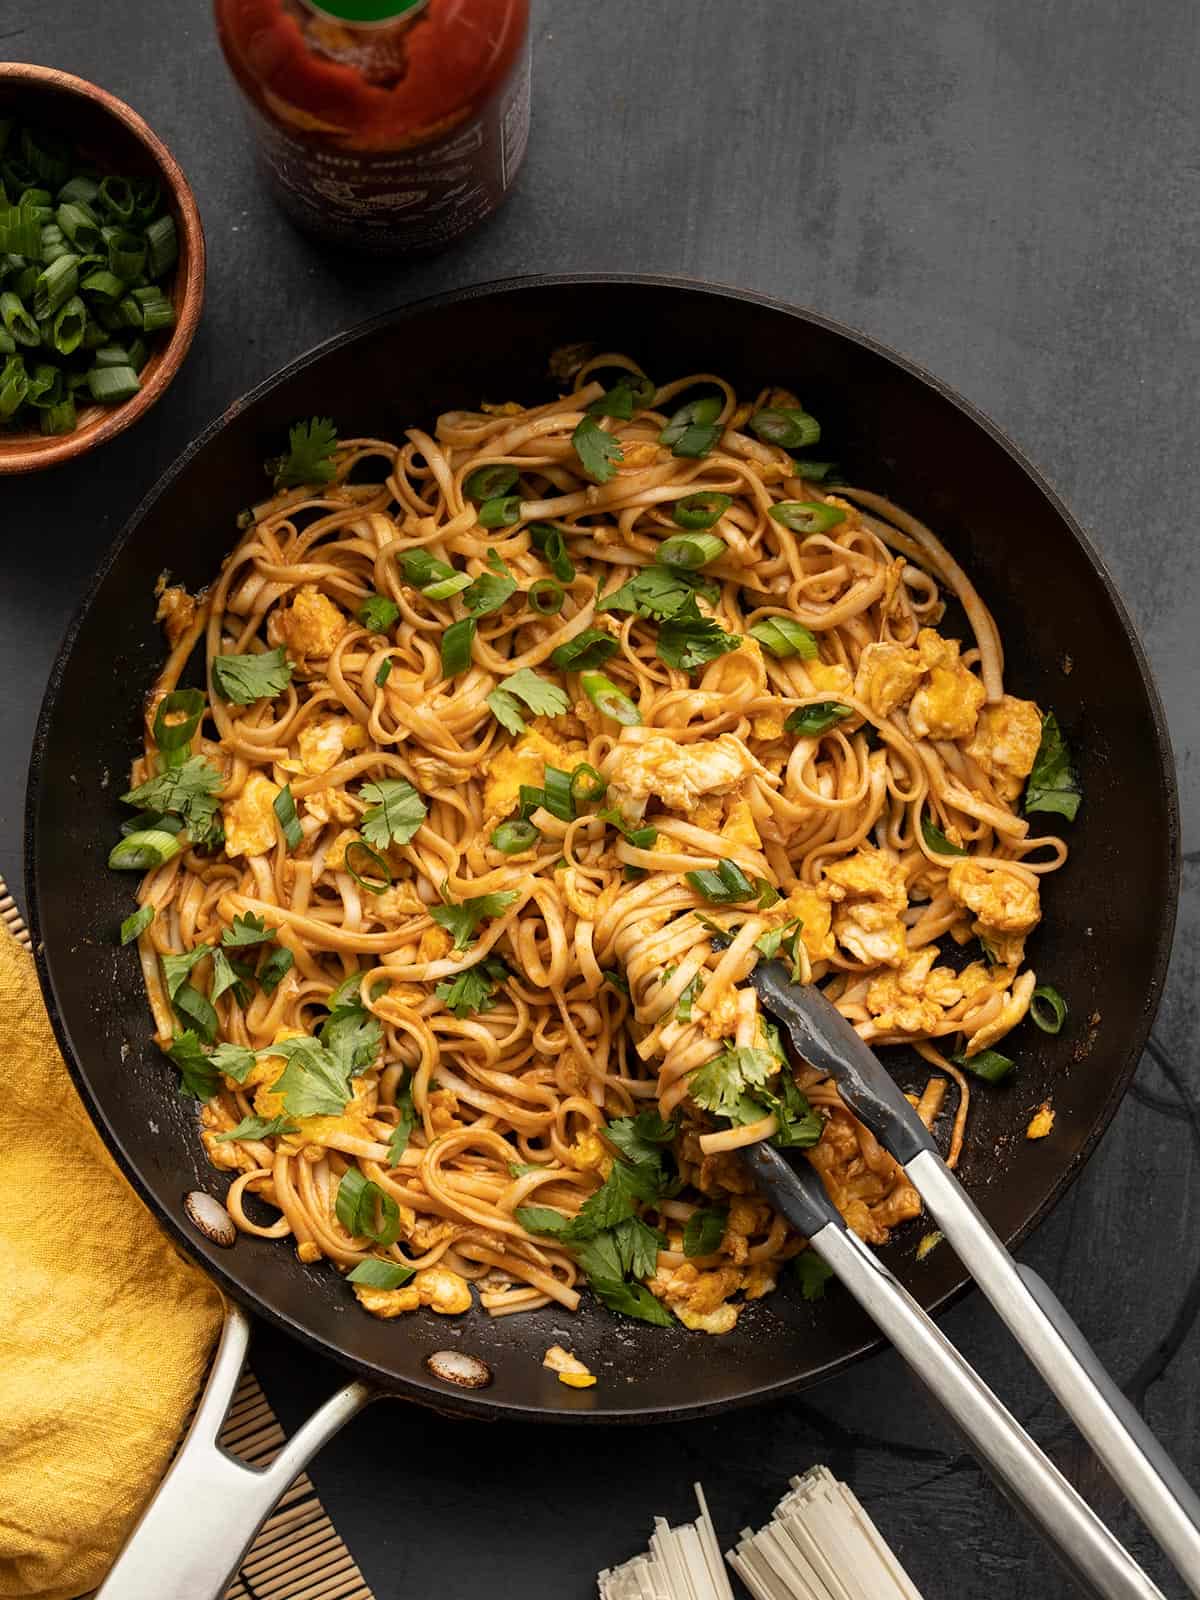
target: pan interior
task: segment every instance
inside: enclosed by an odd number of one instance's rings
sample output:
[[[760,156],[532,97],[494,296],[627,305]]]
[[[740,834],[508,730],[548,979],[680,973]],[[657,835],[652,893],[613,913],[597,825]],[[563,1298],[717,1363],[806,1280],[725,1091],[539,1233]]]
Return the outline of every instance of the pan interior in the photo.
[[[1066,1188],[1110,1118],[1138,1059],[1162,987],[1174,913],[1177,847],[1174,777],[1160,707],[1126,616],[1096,558],[1053,496],[984,421],[904,363],[824,321],[736,293],[654,280],[529,280],[448,297],[378,319],[302,359],[231,410],[199,440],[135,515],[69,633],[48,688],[31,769],[27,843],[32,915],[44,992],[68,1062],[103,1133],[147,1200],[231,1293],[360,1372],[446,1410],[621,1421],[706,1412],[818,1380],[871,1346],[872,1326],[836,1288],[817,1306],[804,1303],[794,1282],[745,1310],[734,1333],[718,1339],[633,1323],[586,1303],[575,1317],[556,1309],[493,1321],[480,1311],[452,1323],[423,1311],[389,1324],[362,1314],[329,1267],[306,1267],[280,1244],[245,1237],[226,1253],[200,1239],[183,1218],[182,1196],[193,1187],[220,1194],[228,1180],[205,1161],[194,1128],[196,1105],[176,1094],[176,1074],[155,1049],[134,952],[115,948],[115,929],[131,907],[130,882],[104,865],[123,813],[118,800],[139,735],[140,706],[164,655],[152,590],[163,569],[193,589],[210,583],[235,539],[237,510],[263,496],[263,465],[297,419],[331,414],[343,434],[392,438],[450,408],[511,399],[534,404],[555,392],[546,364],[555,347],[582,340],[631,354],[659,378],[709,370],[730,377],[744,394],[775,382],[797,391],[850,482],[879,490],[931,524],[970,573],[997,619],[1007,654],[1006,687],[1055,709],[1075,748],[1086,800],[1070,836],[1071,860],[1048,884],[1044,922],[1031,941],[1031,963],[1070,1000],[1072,1024],[1057,1038],[1024,1026],[1012,1042],[1021,1069],[1006,1086],[977,1092],[961,1177],[1000,1235],[1022,1236]],[[883,1254],[921,1303],[934,1308],[962,1287],[962,1269],[946,1246],[915,1263],[920,1221],[898,1232]],[[480,1355],[495,1372],[490,1388],[467,1393],[430,1377],[426,1356],[449,1347]],[[541,1354],[555,1341],[572,1347],[601,1378],[591,1391],[568,1390],[540,1368]],[[1053,1137],[1030,1143],[1024,1128],[1043,1099],[1057,1110]],[[918,1081],[916,1060],[890,1052],[898,1077]]]

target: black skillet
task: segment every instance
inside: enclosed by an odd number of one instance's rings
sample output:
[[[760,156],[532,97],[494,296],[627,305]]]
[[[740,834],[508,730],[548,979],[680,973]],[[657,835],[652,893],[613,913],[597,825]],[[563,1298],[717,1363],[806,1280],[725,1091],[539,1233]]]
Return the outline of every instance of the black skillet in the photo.
[[[1009,1085],[977,1091],[961,1178],[997,1232],[1011,1244],[1023,1238],[1065,1192],[1111,1119],[1142,1052],[1165,978],[1177,896],[1178,820],[1173,766],[1161,704],[1128,617],[1094,549],[1044,481],[985,418],[912,364],[826,319],[738,291],[654,277],[529,278],[440,297],[375,319],[303,356],[214,421],[149,495],[115,545],[66,637],[48,686],[33,750],[27,809],[27,867],[34,941],[45,999],[63,1053],[101,1134],[141,1195],[229,1295],[388,1392],[475,1417],[634,1422],[703,1415],[810,1385],[864,1355],[878,1342],[873,1328],[843,1294],[810,1307],[790,1284],[744,1311],[734,1334],[717,1339],[616,1319],[586,1301],[569,1323],[571,1345],[600,1378],[592,1390],[569,1390],[540,1366],[565,1317],[558,1309],[494,1322],[478,1312],[452,1324],[425,1311],[385,1323],[358,1312],[336,1272],[300,1264],[286,1246],[246,1237],[226,1251],[202,1238],[184,1217],[183,1195],[200,1187],[220,1196],[227,1180],[207,1165],[194,1132],[195,1104],[177,1096],[175,1072],[156,1051],[134,951],[115,948],[114,932],[131,905],[129,880],[104,866],[123,813],[117,800],[139,739],[140,705],[164,655],[152,590],[163,567],[192,588],[209,583],[236,537],[235,514],[264,493],[263,465],[296,419],[331,414],[343,434],[399,438],[404,427],[483,399],[537,403],[554,393],[546,362],[556,346],[583,340],[632,354],[660,379],[703,370],[727,375],[744,394],[775,381],[798,391],[849,481],[879,490],[931,524],[970,573],[996,616],[1007,651],[1006,687],[1054,708],[1075,749],[1086,799],[1070,837],[1070,864],[1046,885],[1046,917],[1030,948],[1038,972],[1070,998],[1071,1025],[1054,1039],[1026,1026],[1013,1042],[1021,1067]],[[947,1250],[915,1267],[916,1223],[885,1248],[887,1261],[925,1307],[936,1310],[963,1288],[965,1275]],[[431,1352],[450,1347],[481,1357],[493,1373],[489,1386],[471,1392],[437,1379],[424,1364]],[[1058,1112],[1052,1138],[1030,1143],[1023,1134],[1032,1111],[1047,1097]],[[892,1052],[902,1083],[921,1082],[920,1062]]]

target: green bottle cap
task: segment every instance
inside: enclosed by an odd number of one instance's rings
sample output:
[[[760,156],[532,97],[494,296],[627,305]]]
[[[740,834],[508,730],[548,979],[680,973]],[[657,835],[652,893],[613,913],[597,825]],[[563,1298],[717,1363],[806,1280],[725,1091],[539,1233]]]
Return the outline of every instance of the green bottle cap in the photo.
[[[362,25],[376,25],[391,22],[421,9],[428,0],[305,0],[308,9],[320,16],[343,22]]]

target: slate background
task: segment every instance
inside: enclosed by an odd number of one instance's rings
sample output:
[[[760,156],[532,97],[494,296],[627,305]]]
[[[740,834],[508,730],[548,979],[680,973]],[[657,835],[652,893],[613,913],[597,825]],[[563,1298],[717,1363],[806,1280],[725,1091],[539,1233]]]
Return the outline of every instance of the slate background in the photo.
[[[1186,881],[1169,990],[1136,1085],[1084,1176],[1023,1253],[1053,1284],[1194,1481],[1200,1479],[1198,1208],[1200,1129],[1194,1061],[1198,956],[1200,556],[1193,532],[1200,325],[1193,280],[1200,232],[1200,164],[1194,110],[1200,82],[1200,15],[1187,0],[1157,0],[1152,13],[1116,1],[846,0],[822,9],[792,3],[537,5],[532,146],[519,190],[500,217],[449,255],[414,266],[356,261],[320,251],[292,232],[260,192],[204,0],[148,7],[139,0],[4,0],[0,44],[6,58],[55,64],[99,81],[143,111],[189,172],[209,231],[208,308],[192,354],[166,401],[132,432],[86,461],[26,480],[0,480],[0,748],[0,870],[18,894],[25,755],[56,644],[96,561],[137,500],[198,429],[234,397],[314,342],[396,302],[483,279],[540,270],[676,271],[752,287],[845,319],[919,360],[992,415],[1051,477],[1105,554],[1146,642],[1168,709],[1182,783]],[[312,1476],[380,1600],[438,1590],[459,1600],[494,1591],[585,1600],[597,1569],[643,1548],[653,1513],[691,1517],[690,1481],[702,1477],[722,1536],[765,1519],[790,1474],[820,1459],[851,1481],[929,1596],[1058,1597],[1063,1581],[925,1403],[896,1358],[886,1355],[798,1400],[705,1422],[618,1434],[446,1423],[394,1404],[369,1411],[323,1454]],[[1114,1509],[1055,1407],[976,1299],[945,1322],[1027,1426],[1108,1511]],[[336,1385],[335,1370],[264,1330],[254,1363],[287,1426]],[[1171,1595],[1181,1592],[1126,1511],[1113,1522]]]

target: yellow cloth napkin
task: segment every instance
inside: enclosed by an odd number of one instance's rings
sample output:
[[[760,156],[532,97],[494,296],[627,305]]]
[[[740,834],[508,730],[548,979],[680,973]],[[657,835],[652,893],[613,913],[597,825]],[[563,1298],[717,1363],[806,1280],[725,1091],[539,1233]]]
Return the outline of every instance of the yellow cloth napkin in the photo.
[[[70,1600],[99,1584],[168,1463],[221,1323],[220,1295],[204,1276],[180,1258],[113,1162],[90,1123],[59,1054],[42,1002],[31,956],[0,927],[0,1439],[0,1595],[6,1600]]]

